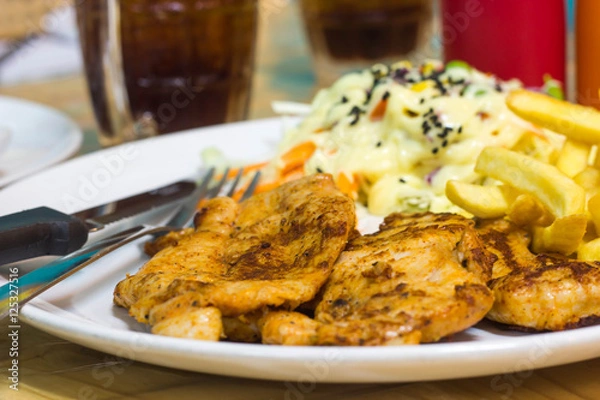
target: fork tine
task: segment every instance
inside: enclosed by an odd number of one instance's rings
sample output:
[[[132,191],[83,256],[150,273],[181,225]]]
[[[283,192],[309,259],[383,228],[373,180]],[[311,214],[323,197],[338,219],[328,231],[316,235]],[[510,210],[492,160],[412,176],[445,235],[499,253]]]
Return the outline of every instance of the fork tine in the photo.
[[[257,171],[254,176],[248,187],[246,189],[244,193],[240,199],[240,202],[245,200],[252,196],[252,195],[256,188],[260,179],[260,175],[261,175],[260,171]]]
[[[206,194],[206,192],[215,172],[215,167],[211,167],[207,173],[202,180],[202,181],[197,191],[198,194],[197,199],[198,201],[202,199]]]
[[[208,190],[209,185],[212,180],[215,173],[215,167],[211,167],[202,180],[200,184],[197,188],[192,199],[190,199],[190,203],[193,202],[193,207],[195,207],[197,203],[203,199],[208,195],[209,189]]]
[[[222,189],[224,185],[227,181],[230,168],[228,166],[223,173],[221,178],[219,182],[213,187],[208,190],[207,196],[208,198],[217,197]]]
[[[211,167],[202,179],[199,185],[189,199],[186,200],[178,212],[173,216],[170,219],[165,225],[173,227],[183,228],[186,227],[191,226],[197,205],[200,201],[207,197],[209,184],[212,180],[215,173],[215,168]]]
[[[238,172],[227,193],[226,196],[231,197],[233,196],[241,178],[243,174],[243,168],[239,168]]]

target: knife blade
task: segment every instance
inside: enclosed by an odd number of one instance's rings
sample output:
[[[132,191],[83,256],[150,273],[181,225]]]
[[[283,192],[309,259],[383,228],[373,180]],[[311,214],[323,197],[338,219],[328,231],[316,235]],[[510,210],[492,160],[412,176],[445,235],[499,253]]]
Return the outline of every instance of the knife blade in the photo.
[[[0,217],[0,265],[46,255],[66,255],[81,248],[87,241],[89,232],[100,230],[109,224],[125,218],[137,215],[161,206],[175,202],[188,196],[194,191],[196,184],[190,181],[180,181],[159,188],[78,212],[69,215],[48,207],[40,207]]]

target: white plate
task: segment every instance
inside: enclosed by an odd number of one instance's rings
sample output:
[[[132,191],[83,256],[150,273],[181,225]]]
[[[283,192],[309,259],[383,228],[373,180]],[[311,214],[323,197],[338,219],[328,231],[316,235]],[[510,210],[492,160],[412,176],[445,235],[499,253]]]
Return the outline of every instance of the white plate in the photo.
[[[569,363],[600,356],[600,326],[555,333],[527,334],[498,330],[492,324],[482,323],[453,338],[450,342],[416,346],[366,348],[265,346],[259,344],[215,343],[156,336],[148,333],[145,327],[133,321],[124,310],[112,305],[113,286],[127,274],[135,272],[145,259],[139,242],[125,247],[74,275],[24,307],[21,314],[22,320],[52,334],[92,348],[123,357],[175,368],[234,376],[288,381],[293,388],[302,391],[316,382],[392,382],[433,380],[497,374],[490,384],[502,385],[504,373]],[[208,146],[217,146],[230,158],[257,161],[269,156],[280,137],[281,123],[279,118],[210,128],[156,138],[102,151],[75,159],[18,182],[0,193],[0,214],[43,204],[67,211],[76,203],[82,208],[182,178],[193,176],[201,166],[199,153]]]
[[[82,132],[75,123],[61,113],[48,107],[27,101],[8,97],[0,96],[0,135],[4,140],[8,135],[8,143],[0,154],[0,188],[16,180],[48,167],[73,155],[80,147],[82,140]]]

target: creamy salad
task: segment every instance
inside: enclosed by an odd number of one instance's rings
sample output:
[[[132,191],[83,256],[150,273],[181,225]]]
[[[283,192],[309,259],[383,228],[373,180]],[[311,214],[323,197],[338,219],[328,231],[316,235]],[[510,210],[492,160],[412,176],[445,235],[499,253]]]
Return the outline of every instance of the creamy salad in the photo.
[[[351,194],[373,214],[384,215],[396,211],[416,212],[423,211],[443,212],[448,211],[460,212],[444,195],[446,182],[451,179],[474,183],[482,180],[473,170],[475,160],[484,146],[515,147],[525,135],[534,134],[538,139],[545,140],[548,133],[518,118],[505,106],[505,96],[510,90],[521,87],[520,81],[502,81],[491,75],[483,73],[462,62],[452,62],[445,65],[437,60],[415,66],[403,61],[390,66],[378,64],[364,71],[343,76],[329,88],[320,91],[313,100],[310,112],[298,126],[287,131],[279,149],[279,155],[267,170],[276,175],[285,167],[285,156],[292,149],[308,142],[314,143],[314,150],[303,166],[304,174],[327,172],[355,189]]]

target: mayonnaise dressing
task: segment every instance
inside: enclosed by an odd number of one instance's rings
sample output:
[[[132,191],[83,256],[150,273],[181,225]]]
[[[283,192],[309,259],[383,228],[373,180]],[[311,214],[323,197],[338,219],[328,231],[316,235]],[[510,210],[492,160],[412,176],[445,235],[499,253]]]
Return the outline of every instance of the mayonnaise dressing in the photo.
[[[316,144],[316,150],[304,166],[305,173],[328,172],[336,179],[342,172],[348,177],[358,177],[360,182],[359,197],[373,215],[385,215],[395,211],[461,212],[444,195],[446,182],[452,178],[476,184],[482,179],[472,170],[477,157],[484,146],[500,146],[512,149],[526,132],[538,129],[519,119],[505,105],[506,93],[521,86],[518,81],[502,81],[460,62],[446,65],[436,61],[429,61],[417,67],[404,62],[390,66],[376,65],[371,69],[343,76],[329,88],[320,91],[313,100],[311,111],[298,126],[286,132],[279,149],[280,155],[302,142],[311,141]]]

